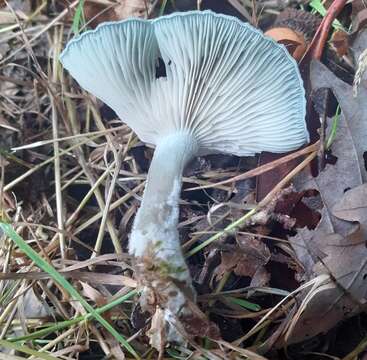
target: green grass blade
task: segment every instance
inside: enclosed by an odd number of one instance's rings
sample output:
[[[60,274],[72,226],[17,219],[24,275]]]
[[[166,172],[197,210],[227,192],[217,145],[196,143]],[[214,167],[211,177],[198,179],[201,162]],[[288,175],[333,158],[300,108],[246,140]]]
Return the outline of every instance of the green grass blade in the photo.
[[[233,303],[238,305],[248,310],[255,311],[260,311],[261,309],[262,308],[258,305],[243,299],[230,296],[228,296],[225,298]]]
[[[5,340],[0,340],[0,346],[13,350],[15,350],[26,354],[35,356],[37,358],[35,359],[54,360],[58,360],[58,358],[52,356],[47,353],[34,350],[28,347],[23,345],[19,345]]]
[[[26,341],[35,339],[46,336],[57,331],[62,329],[67,328],[80,322],[90,320],[93,316],[89,313],[79,316],[73,319],[56,323],[43,329],[35,331],[27,335],[22,336],[14,338],[7,339],[8,341],[15,342]],[[116,306],[124,302],[138,293],[136,290],[132,290],[127,294],[120,297],[110,302],[99,308],[95,309],[96,312],[100,314],[110,310]]]
[[[220,231],[219,231],[208,239],[199,244],[184,254],[185,258],[188,258],[200,251],[202,249],[209,245],[213,242],[220,239],[221,238],[228,233],[232,233],[235,230],[248,219],[254,214],[258,211],[255,207],[254,209],[252,209],[244,215],[227,226],[224,230]]]
[[[159,16],[163,16],[164,14],[165,9],[167,5],[168,0],[163,0],[161,6],[159,10]]]
[[[14,241],[19,248],[21,250],[40,268],[47,273],[61,286],[69,293],[72,298],[80,302],[87,312],[112,334],[111,335],[131,353],[135,358],[139,359],[139,357],[135,351],[122,335],[117,332],[115,328],[94,309],[78,292],[70,283],[47,262],[36,253],[15,231],[10,224],[0,222],[0,227],[6,235]]]
[[[338,105],[336,111],[336,112],[333,118],[332,127],[328,138],[325,145],[326,149],[329,149],[334,141],[337,133],[338,123],[339,125],[339,119],[341,114],[341,110],[340,105]]]
[[[326,15],[327,11],[324,6],[320,0],[311,0],[311,2],[309,4],[313,9],[323,17]],[[336,19],[333,21],[333,25],[334,29],[340,29],[345,31],[345,30],[342,24]]]
[[[77,35],[79,34],[79,30],[81,26],[81,25],[84,21],[84,1],[86,0],[80,0],[75,12],[72,25],[72,30],[75,35]]]

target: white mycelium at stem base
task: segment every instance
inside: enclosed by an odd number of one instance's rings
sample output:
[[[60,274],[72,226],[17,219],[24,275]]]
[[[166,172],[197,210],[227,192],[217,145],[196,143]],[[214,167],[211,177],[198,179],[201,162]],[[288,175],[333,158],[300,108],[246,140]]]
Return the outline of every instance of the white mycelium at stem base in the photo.
[[[186,164],[198,152],[198,146],[194,137],[187,132],[178,132],[161,138],[157,144],[149,170],[146,187],[141,205],[136,215],[132,232],[130,236],[129,250],[135,257],[140,258],[145,256],[154,257],[158,271],[165,272],[170,276],[189,285],[191,281],[189,273],[182,254],[177,227],[179,214],[179,202],[181,189],[182,173]]]

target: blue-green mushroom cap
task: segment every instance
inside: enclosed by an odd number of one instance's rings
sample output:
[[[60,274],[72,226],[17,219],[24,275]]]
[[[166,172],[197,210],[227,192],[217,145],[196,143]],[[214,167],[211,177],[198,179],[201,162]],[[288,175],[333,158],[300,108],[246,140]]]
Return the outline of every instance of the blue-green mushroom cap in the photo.
[[[162,137],[180,131],[189,132],[196,138],[201,154],[221,152],[244,156],[266,151],[281,153],[296,149],[308,141],[309,137],[305,122],[305,97],[303,83],[296,63],[283,46],[266,37],[258,30],[235,18],[206,11],[182,12],[152,20],[134,19],[101,24],[96,30],[86,32],[70,41],[61,55],[61,62],[82,87],[111,107],[123,121],[133,129],[142,141],[156,145]],[[160,58],[166,70],[164,76],[157,76],[157,65]]]

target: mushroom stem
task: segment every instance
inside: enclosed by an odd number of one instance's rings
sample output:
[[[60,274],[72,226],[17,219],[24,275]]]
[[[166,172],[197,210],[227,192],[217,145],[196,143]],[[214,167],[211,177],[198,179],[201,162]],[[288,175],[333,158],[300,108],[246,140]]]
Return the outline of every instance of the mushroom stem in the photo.
[[[184,283],[191,288],[191,280],[189,272],[182,254],[177,227],[179,214],[179,209],[178,205],[180,196],[182,177],[182,173],[186,164],[196,153],[198,149],[198,144],[192,135],[187,132],[178,132],[162,137],[157,144],[148,174],[146,186],[141,206],[136,215],[130,239],[129,249],[131,254],[135,256],[140,272],[144,273],[148,270],[156,274],[161,278],[172,278]]]

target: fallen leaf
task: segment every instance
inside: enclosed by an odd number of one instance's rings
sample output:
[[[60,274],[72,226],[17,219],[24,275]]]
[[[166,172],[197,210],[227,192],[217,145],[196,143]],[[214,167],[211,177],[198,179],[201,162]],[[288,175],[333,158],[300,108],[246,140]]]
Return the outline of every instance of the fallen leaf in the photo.
[[[279,43],[283,44],[287,49],[290,54],[298,61],[301,59],[307,48],[306,40],[302,34],[295,31],[287,27],[276,27],[272,28],[265,32],[265,35],[270,37]]]
[[[283,226],[289,229],[295,226],[298,228],[302,228],[306,226],[310,229],[314,229],[320,221],[320,213],[314,210],[316,203],[314,199],[318,197],[318,192],[314,190],[309,190],[307,191],[295,192],[291,192],[278,201],[274,211],[278,216],[283,215],[284,218],[288,218],[287,222],[290,224],[295,221],[295,225],[286,227],[283,220]],[[317,211],[317,205],[316,208]]]
[[[287,330],[284,335],[284,339],[287,344],[296,343],[326,332],[340,322],[363,311],[367,296],[367,251],[363,237],[359,232],[347,237],[336,234],[332,234],[328,235],[316,233],[313,237],[320,237],[319,241],[325,242],[325,251],[329,255],[315,265],[314,270],[316,277],[314,280],[318,284],[305,294],[302,302],[296,314],[290,322]]]
[[[367,185],[366,183],[362,185],[348,191],[344,195],[340,202],[335,205],[332,210],[333,215],[341,219],[348,221],[355,222],[359,222],[362,231],[367,241]]]
[[[314,89],[325,87],[331,87],[337,97],[343,113],[340,116],[335,139],[332,145],[332,153],[336,160],[335,164],[327,164],[324,170],[320,173],[318,177],[314,177],[304,172],[295,178],[295,186],[298,191],[308,190],[313,189],[318,191],[322,201],[323,207],[320,211],[321,215],[321,220],[317,227],[318,232],[326,234],[329,233],[337,233],[344,236],[354,231],[355,227],[353,224],[344,220],[331,216],[330,211],[347,190],[359,186],[367,177],[366,169],[364,168],[363,157],[364,150],[367,145],[365,139],[367,136],[367,119],[363,120],[367,113],[367,102],[360,97],[356,99],[353,98],[352,87],[338,79],[333,73],[328,70],[326,66],[317,61],[313,61],[311,67],[311,80]],[[302,232],[299,232],[294,239],[296,243],[302,243],[303,247],[295,246],[295,251],[299,253],[303,252],[308,248],[311,236],[306,229]],[[329,128],[329,132],[331,125],[331,119],[328,119]],[[323,251],[322,244],[316,245]],[[348,102],[353,101],[354,109]],[[367,96],[367,90],[365,89],[364,95]],[[365,115],[362,111],[366,111]],[[307,239],[303,238],[305,235]]]
[[[313,91],[326,87],[332,89],[342,109],[337,129],[336,137],[332,146],[332,153],[336,158],[336,164],[327,164],[325,168],[316,178],[304,172],[294,180],[297,191],[314,189],[319,192],[323,206],[319,210],[321,214],[321,219],[316,229],[316,234],[325,234],[336,233],[345,236],[356,230],[355,225],[343,219],[332,216],[331,210],[343,196],[346,191],[362,184],[367,179],[367,175],[364,158],[367,145],[365,140],[367,136],[367,103],[365,99],[367,95],[366,87],[362,88],[357,98],[353,97],[352,87],[339,79],[324,65],[316,60],[311,63],[311,79]],[[301,229],[296,236],[290,239],[298,258],[305,267],[306,279],[310,279],[314,266],[318,259],[326,256],[325,246],[321,236],[316,236],[314,231],[306,229]],[[363,31],[357,38],[353,45],[353,55],[358,57],[364,46],[367,46],[367,32]],[[328,131],[330,131],[331,119],[328,119]]]
[[[254,236],[242,235],[237,235],[237,241],[239,245],[228,248],[228,251],[221,251],[221,262],[214,272],[218,280],[227,272],[231,271],[238,276],[251,277],[252,279],[251,286],[262,286],[266,285],[269,281],[270,277],[264,266],[268,263],[271,257],[270,251],[265,244]]]
[[[361,11],[362,11],[367,8],[367,6],[365,0],[354,0],[351,2],[352,8],[352,17],[358,16],[356,15]]]
[[[330,40],[330,43],[332,47],[339,57],[342,57],[348,54],[349,48],[349,37],[348,33],[342,30],[338,30],[334,31]]]
[[[358,158],[360,170],[363,181],[367,181],[367,166],[365,158],[367,150],[367,144],[366,140],[367,136],[367,84],[362,82],[356,98],[353,95],[352,87],[338,78],[322,64],[314,61],[312,65],[311,80],[313,83],[313,89],[327,87],[331,89],[337,99],[340,106],[350,135]],[[357,63],[359,55],[367,48],[367,28],[358,35],[352,47],[354,57]]]
[[[295,185],[298,191],[313,189],[318,190],[323,204],[321,211],[321,220],[316,229],[319,234],[325,234],[336,233],[345,236],[355,231],[355,224],[331,215],[330,211],[343,196],[346,191],[362,184],[367,178],[367,173],[364,161],[367,144],[365,140],[367,136],[367,104],[365,100],[367,96],[367,89],[363,86],[357,98],[353,98],[352,87],[339,79],[324,65],[317,61],[313,61],[311,65],[311,81],[314,90],[324,87],[330,87],[337,98],[342,110],[339,120],[336,137],[332,146],[332,153],[337,159],[335,165],[327,164],[324,170],[315,178],[308,174],[303,173],[295,179]],[[312,267],[315,263],[315,256],[319,256],[326,251],[322,242],[317,243],[317,238],[313,236],[313,231],[304,229],[291,239],[298,257],[302,260],[308,274],[312,274]],[[356,55],[362,45],[354,46]],[[329,130],[331,122],[329,118]],[[365,37],[367,42],[367,36],[361,35]]]
[[[365,244],[367,237],[367,184],[363,184],[346,192],[341,199],[332,209],[332,215],[344,220],[359,223],[359,228],[351,234],[344,236],[335,233],[331,234],[326,234],[320,229],[314,232],[307,231],[306,236],[313,235],[308,240],[307,244],[322,244],[323,254],[318,257],[315,250],[309,251],[313,256],[313,263],[307,264],[309,268],[313,265],[312,272],[320,282],[305,295],[296,315],[292,318],[285,334],[285,342],[289,343],[298,342],[328,331],[338,323],[365,310],[365,306],[367,299],[367,249]],[[302,228],[301,233],[306,231]],[[304,258],[300,260],[305,262]]]
[[[353,97],[352,87],[339,79],[325,66],[316,60],[311,63],[311,80],[313,89],[330,88],[339,102],[342,112],[340,117],[335,140],[332,145],[332,153],[336,160],[335,164],[327,164],[324,170],[315,178],[301,174],[296,180],[297,191],[308,189],[318,189],[324,207],[320,210],[322,218],[315,230],[300,229],[295,237],[290,239],[298,258],[305,268],[305,279],[310,281],[311,287],[300,296],[301,302],[294,316],[287,323],[282,338],[282,344],[299,342],[328,331],[338,323],[364,310],[367,297],[367,249],[365,245],[366,239],[367,209],[367,190],[366,186],[367,174],[365,160],[367,148],[367,88],[366,83],[362,81],[357,98]],[[357,35],[352,47],[354,57],[357,58],[367,46],[367,29]],[[330,118],[328,120],[328,131],[331,126]]]
[[[354,34],[358,32],[367,25],[367,8],[364,8],[364,9],[358,12],[357,13],[353,19],[352,22],[352,34]]]
[[[36,295],[32,287],[22,296],[19,306],[23,307],[23,312],[26,319],[35,318],[39,318],[46,317],[50,315],[50,310],[47,303],[43,301],[38,297]]]
[[[297,158],[290,161],[286,163],[282,164],[267,172],[256,177],[256,201],[259,202],[266,197],[267,194],[293,169],[301,162],[301,158]],[[261,166],[281,158],[284,156],[291,154],[291,152],[283,154],[275,154],[267,152],[261,152],[258,162],[258,166]]]
[[[271,276],[264,266],[261,267],[260,266],[253,276],[251,280],[251,282],[249,286],[252,287],[256,288],[257,287],[263,287],[268,285],[271,279]]]
[[[315,230],[310,230],[305,227],[298,230],[297,234],[293,237],[290,237],[289,240],[296,254],[298,261],[302,264],[303,268],[303,273],[297,275],[297,279],[301,279],[306,281],[310,279],[315,275],[313,269],[316,263],[321,259],[325,258],[326,254],[320,248],[319,243],[318,243],[320,239],[315,236]],[[319,229],[323,229],[320,226]]]

